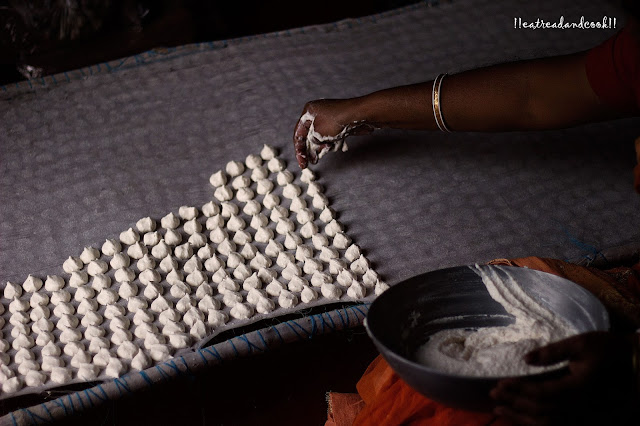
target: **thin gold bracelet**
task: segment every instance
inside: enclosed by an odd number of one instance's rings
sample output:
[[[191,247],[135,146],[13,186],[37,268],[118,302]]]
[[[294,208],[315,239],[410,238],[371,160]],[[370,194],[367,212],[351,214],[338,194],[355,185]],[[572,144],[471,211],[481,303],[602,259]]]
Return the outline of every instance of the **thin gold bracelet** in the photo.
[[[441,90],[442,82],[447,74],[445,73],[437,76],[433,83],[432,92],[432,105],[434,116],[435,121],[439,129],[444,132],[451,132],[449,128],[446,125],[444,121],[441,109]]]

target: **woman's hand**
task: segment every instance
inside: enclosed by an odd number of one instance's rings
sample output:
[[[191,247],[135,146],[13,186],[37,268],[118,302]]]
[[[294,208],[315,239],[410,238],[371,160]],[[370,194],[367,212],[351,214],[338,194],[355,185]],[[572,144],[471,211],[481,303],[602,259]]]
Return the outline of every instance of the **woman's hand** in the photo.
[[[550,365],[569,360],[569,372],[565,375],[544,380],[510,379],[501,380],[489,395],[497,401],[496,414],[504,416],[518,424],[571,424],[579,418],[589,422],[605,413],[608,417],[620,412],[620,408],[630,410],[628,404],[634,396],[637,377],[633,377],[632,356],[638,337],[634,335],[624,335],[606,332],[592,332],[575,336],[549,345],[529,353],[525,359],[531,365]]]
[[[308,102],[305,106],[294,132],[294,146],[298,163],[303,170],[309,163],[314,164],[328,151],[346,150],[345,140],[347,136],[371,133],[375,128],[358,117],[361,112],[358,108],[356,99],[324,99]]]

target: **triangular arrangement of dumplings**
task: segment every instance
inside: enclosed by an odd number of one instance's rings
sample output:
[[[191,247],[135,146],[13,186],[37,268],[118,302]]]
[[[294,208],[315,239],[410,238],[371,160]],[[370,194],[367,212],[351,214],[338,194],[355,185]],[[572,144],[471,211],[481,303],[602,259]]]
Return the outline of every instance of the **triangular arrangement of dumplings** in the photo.
[[[183,206],[161,218],[145,217],[115,238],[107,239],[100,248],[87,247],[77,256],[70,256],[62,266],[63,273],[41,277],[29,275],[23,283],[5,283],[0,302],[0,399],[69,383],[120,377],[130,370],[143,370],[163,361],[221,331],[264,318],[339,300],[355,301],[379,294],[387,288],[338,220],[313,172],[305,168],[297,178],[272,146],[265,145],[259,155],[250,154],[243,162],[231,161],[221,170],[211,175],[212,200],[200,207]]]

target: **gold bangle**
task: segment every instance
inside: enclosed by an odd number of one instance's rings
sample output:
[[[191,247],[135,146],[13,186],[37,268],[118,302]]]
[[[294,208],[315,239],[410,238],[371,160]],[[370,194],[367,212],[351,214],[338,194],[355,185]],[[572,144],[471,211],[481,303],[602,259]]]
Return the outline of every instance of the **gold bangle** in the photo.
[[[432,105],[434,116],[435,121],[439,129],[444,132],[450,132],[444,121],[441,109],[441,97],[440,93],[443,79],[448,74],[444,73],[437,76],[433,83],[432,94]]]

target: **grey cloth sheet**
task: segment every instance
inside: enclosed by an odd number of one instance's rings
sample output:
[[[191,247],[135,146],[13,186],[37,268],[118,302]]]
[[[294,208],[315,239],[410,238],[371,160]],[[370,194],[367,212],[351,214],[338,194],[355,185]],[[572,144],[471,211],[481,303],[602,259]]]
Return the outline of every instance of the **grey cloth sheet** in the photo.
[[[513,17],[577,20],[615,16],[619,28],[625,16],[606,1],[559,1],[549,2],[462,0],[432,5],[426,3],[373,17],[195,48],[172,53],[131,59],[119,68],[86,75],[83,79],[57,77],[58,84],[6,87],[0,93],[0,288],[8,280],[22,282],[28,274],[60,273],[63,260],[120,233],[145,215],[158,218],[182,205],[202,205],[213,196],[207,177],[232,159],[240,160],[266,142],[280,148],[285,159],[295,161],[291,144],[292,131],[304,103],[314,98],[355,96],[386,87],[428,80],[443,72],[453,72],[498,62],[573,52],[591,47],[612,35],[613,30],[515,30]],[[491,134],[386,131],[351,141],[348,153],[327,155],[314,169],[349,233],[363,248],[384,280],[392,284],[421,272],[447,266],[486,261],[493,258],[535,255],[567,259],[596,258],[612,247],[633,246],[640,241],[640,199],[632,188],[633,140],[639,134],[637,118],[558,131]]]

